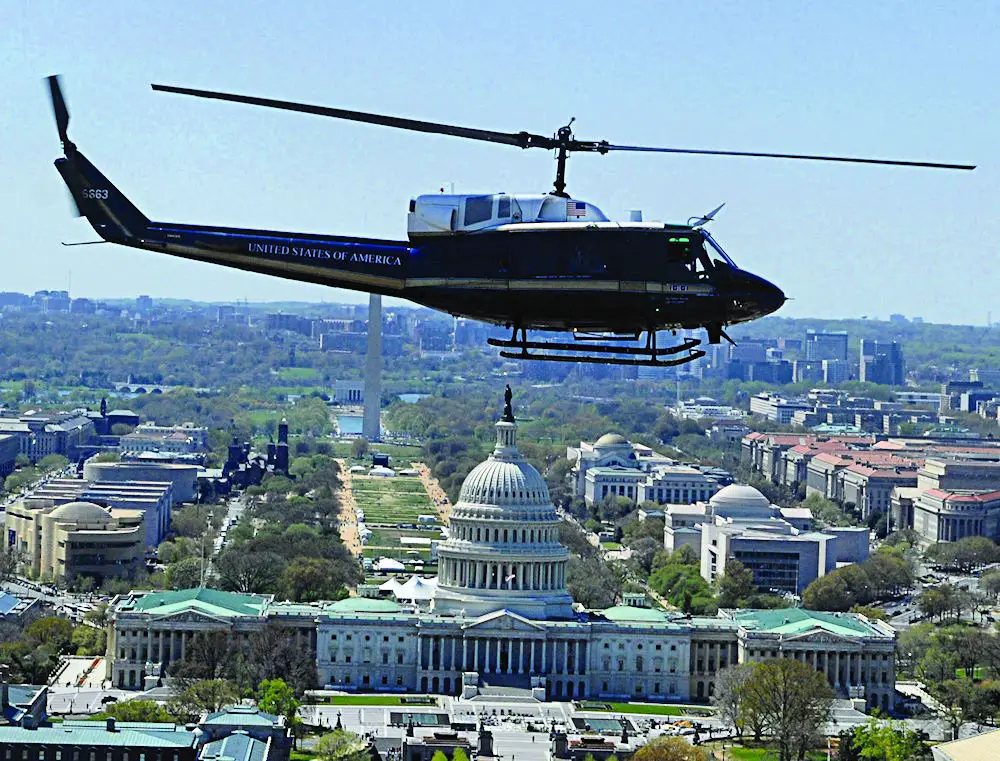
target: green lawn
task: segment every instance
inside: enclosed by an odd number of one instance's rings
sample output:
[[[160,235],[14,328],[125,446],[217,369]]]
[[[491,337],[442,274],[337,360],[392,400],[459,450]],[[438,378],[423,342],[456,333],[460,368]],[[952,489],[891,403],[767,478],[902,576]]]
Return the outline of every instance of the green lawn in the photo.
[[[351,480],[351,488],[358,506],[365,512],[365,523],[406,524],[416,524],[420,515],[435,514],[435,509],[421,482],[414,478],[383,478],[359,476],[353,476]]]
[[[667,715],[665,716],[710,716],[713,712],[708,708],[701,706],[686,706],[665,704],[627,703],[614,702],[606,704],[609,708],[587,706],[584,710],[602,711],[609,711],[617,713]]]
[[[410,705],[435,705],[432,699],[425,703],[421,701],[414,701],[412,696],[364,695],[349,695],[345,696],[332,696],[319,699],[316,703],[324,705],[358,705],[387,706]],[[403,703],[404,698],[408,698],[411,702]]]
[[[986,678],[987,672],[985,668],[981,667],[976,667],[973,673],[973,680],[980,681]],[[956,671],[956,677],[960,679],[966,678],[967,672],[964,668],[958,668]]]
[[[621,550],[623,545],[619,543],[611,541],[605,541],[601,543],[601,547],[606,550]]]
[[[375,559],[381,557],[387,557],[403,561],[420,559],[426,566],[431,562],[431,554],[429,549],[419,550],[410,550],[399,547],[394,548],[390,547],[366,546],[362,551],[362,556],[365,558]],[[418,554],[409,554],[414,551]]]
[[[390,455],[391,465],[395,468],[404,468],[410,466],[410,462],[422,460],[422,448],[418,446],[399,445],[378,443],[371,446],[371,450],[377,452]],[[360,464],[366,464],[370,465],[371,461],[370,455],[358,461],[351,457],[352,447],[352,442],[346,441],[337,441],[332,444],[333,456],[345,458],[351,461],[347,465]]]
[[[289,367],[278,369],[273,373],[280,381],[291,384],[312,381],[317,381],[322,380],[322,374],[316,368],[302,367]]]
[[[738,746],[731,746],[727,744],[725,751],[725,760],[730,761],[778,761],[779,753],[776,748],[766,745],[750,747]],[[827,761],[827,751],[823,749],[815,749],[806,754],[807,761]],[[720,743],[706,743],[705,747],[713,749],[719,758],[722,754]]]
[[[441,540],[441,531],[436,529],[429,531],[410,530],[376,529],[368,541],[368,546],[389,547],[399,547],[405,549],[429,549],[429,545],[411,544],[405,544],[400,540],[404,538],[417,538],[437,541]]]

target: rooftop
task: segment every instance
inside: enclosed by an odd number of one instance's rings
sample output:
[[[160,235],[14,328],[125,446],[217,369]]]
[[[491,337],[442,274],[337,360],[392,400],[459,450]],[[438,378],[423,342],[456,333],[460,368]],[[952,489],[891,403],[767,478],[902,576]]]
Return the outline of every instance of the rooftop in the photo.
[[[245,726],[260,726],[269,727],[279,723],[279,717],[262,711],[255,706],[237,705],[225,706],[222,710],[207,715],[202,724],[213,724]]]
[[[182,725],[163,723],[117,722],[114,731],[108,731],[105,722],[89,721],[65,721],[57,726],[28,729],[18,726],[0,727],[0,738],[3,742],[37,746],[53,745],[58,746],[70,743],[81,746],[106,747],[135,747],[175,749],[193,747],[197,737]]]
[[[327,608],[327,612],[333,614],[356,613],[397,613],[402,611],[401,605],[393,601],[379,598],[349,597],[332,604]]]
[[[212,616],[232,617],[237,616],[260,616],[269,601],[267,597],[256,595],[248,595],[207,588],[192,588],[187,590],[150,592],[134,598],[134,601],[119,606],[118,610],[139,612],[158,615],[168,615],[184,610],[194,609]]]
[[[856,614],[813,611],[800,608],[787,608],[770,610],[752,609],[733,610],[728,612],[729,617],[748,630],[784,635],[796,635],[819,629],[838,635],[847,637],[870,636],[885,636],[881,631]]]

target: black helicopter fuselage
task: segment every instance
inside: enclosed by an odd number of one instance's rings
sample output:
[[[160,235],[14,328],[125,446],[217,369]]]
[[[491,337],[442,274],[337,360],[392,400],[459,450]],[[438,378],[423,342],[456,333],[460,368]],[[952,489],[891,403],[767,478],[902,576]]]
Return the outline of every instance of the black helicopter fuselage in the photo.
[[[750,320],[775,311],[785,300],[777,286],[731,265],[705,231],[687,226],[615,224],[514,224],[478,233],[421,236],[399,241],[167,223],[150,221],[74,146],[56,164],[81,211],[105,241],[284,278],[404,298],[447,313],[520,329],[630,333],[660,329],[720,326]]]

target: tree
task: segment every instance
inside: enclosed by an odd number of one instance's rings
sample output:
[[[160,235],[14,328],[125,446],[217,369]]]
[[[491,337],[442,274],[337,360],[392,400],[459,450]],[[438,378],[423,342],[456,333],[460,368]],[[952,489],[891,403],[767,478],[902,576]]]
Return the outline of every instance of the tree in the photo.
[[[74,627],[71,636],[71,648],[76,655],[93,656],[104,655],[106,650],[106,630],[84,623]]]
[[[262,681],[279,675],[298,697],[304,692],[317,686],[315,656],[311,656],[308,648],[301,647],[295,635],[297,630],[271,622],[250,635],[246,656],[239,659],[238,682],[249,690]]]
[[[345,586],[350,580],[340,573],[340,566],[324,558],[303,557],[292,560],[285,568],[281,575],[279,587],[283,596],[290,600],[298,602],[313,602],[321,600],[336,600],[346,595]]]
[[[663,545],[662,539],[658,540],[648,537],[642,537],[632,541],[629,546],[631,550],[631,559],[637,567],[643,578],[647,578],[651,572],[654,560],[658,552],[662,551]]]
[[[66,468],[69,464],[69,460],[65,456],[58,454],[50,454],[41,459],[38,464],[38,468],[45,472],[49,472]]]
[[[109,718],[114,718],[119,721],[146,722],[174,722],[174,717],[168,710],[152,700],[136,699],[107,704],[101,712],[89,718],[96,720],[101,720]]]
[[[755,593],[756,589],[754,582],[753,572],[738,560],[730,558],[726,563],[724,572],[717,581],[719,607],[726,608],[738,607]]]
[[[369,761],[370,757],[365,743],[355,734],[342,730],[335,730],[320,737],[314,748],[317,757],[323,761]]]
[[[22,550],[13,545],[9,545],[7,541],[0,541],[0,585],[13,579],[16,575],[18,570],[26,560],[26,553]]]
[[[177,590],[193,588],[201,585],[203,568],[204,564],[201,558],[188,557],[167,565],[166,576],[166,581],[168,588]]]
[[[369,451],[369,443],[366,438],[360,437],[353,440],[351,446],[351,452],[352,458],[361,460]]]
[[[768,733],[774,737],[779,749],[779,761],[791,761],[803,758],[807,750],[813,746],[820,726],[828,717],[833,694],[824,675],[805,663],[786,659],[776,659],[753,664],[753,670],[746,686],[744,700],[749,710],[756,711],[764,720]]]
[[[751,664],[743,664],[729,667],[721,670],[717,675],[714,694],[712,702],[718,710],[720,719],[727,725],[732,727],[738,737],[742,736],[746,721],[744,709],[744,696],[746,687],[753,673],[753,668]]]
[[[178,722],[187,723],[197,720],[204,712],[216,712],[227,706],[239,701],[239,692],[233,684],[223,679],[208,679],[194,682],[169,700],[168,709]]]
[[[581,558],[571,558],[568,564],[567,579],[567,586],[572,597],[586,607],[595,609],[611,607],[616,604],[623,586],[623,576],[617,568],[595,556]]]
[[[693,746],[686,740],[680,737],[658,737],[638,749],[632,757],[633,761],[708,761],[709,755],[706,749]]]
[[[989,571],[983,574],[980,579],[980,590],[991,597],[995,600],[1000,600],[1000,569]]]
[[[851,733],[850,743],[858,758],[864,761],[919,761],[930,758],[930,751],[917,732],[909,729],[901,722],[883,723],[872,717],[867,724],[855,727]]]
[[[196,632],[184,650],[184,656],[182,660],[172,662],[169,667],[170,675],[190,683],[231,678],[241,658],[241,654],[235,651],[231,643],[228,631],[207,631],[205,632]]]
[[[273,552],[249,552],[238,549],[229,549],[221,555],[214,564],[219,577],[219,582],[223,589],[244,593],[264,593],[275,585],[282,572],[285,562],[281,556]]]
[[[29,647],[45,646],[58,653],[67,653],[70,648],[73,630],[73,624],[67,619],[53,616],[37,619],[26,626],[23,633],[23,639]]]
[[[263,680],[258,686],[256,694],[258,706],[261,710],[271,714],[285,717],[287,726],[295,732],[302,721],[296,713],[300,705],[291,687],[282,679]]]

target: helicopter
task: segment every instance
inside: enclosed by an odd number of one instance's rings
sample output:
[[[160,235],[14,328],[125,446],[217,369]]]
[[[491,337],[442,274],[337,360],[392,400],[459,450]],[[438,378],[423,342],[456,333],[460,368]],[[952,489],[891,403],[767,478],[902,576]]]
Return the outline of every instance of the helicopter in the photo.
[[[698,338],[688,336],[671,346],[658,346],[658,333],[705,329],[710,345],[729,340],[726,327],[771,314],[787,300],[779,286],[737,266],[705,227],[722,207],[682,224],[643,221],[637,212],[627,223],[610,221],[597,206],[566,193],[566,161],[572,153],[634,152],[748,157],[969,170],[971,165],[833,156],[649,147],[576,139],[570,122],[549,136],[524,132],[499,132],[378,114],[190,88],[153,84],[154,91],[298,112],[413,131],[445,135],[527,149],[536,148],[555,152],[556,172],[553,191],[537,194],[429,194],[410,200],[405,241],[206,226],[150,221],[90,162],[68,137],[69,114],[57,75],[47,79],[63,156],[54,162],[77,206],[103,241],[284,278],[403,298],[450,314],[503,326],[512,331],[509,339],[488,338],[504,358],[665,367],[683,364],[706,355]],[[572,340],[529,340],[528,331],[570,333]]]

